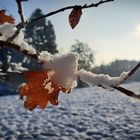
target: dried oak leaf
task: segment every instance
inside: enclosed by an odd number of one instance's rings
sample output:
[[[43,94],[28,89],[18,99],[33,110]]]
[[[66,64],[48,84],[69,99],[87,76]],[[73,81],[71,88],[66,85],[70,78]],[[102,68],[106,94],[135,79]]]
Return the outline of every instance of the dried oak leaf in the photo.
[[[53,105],[58,105],[58,97],[59,93],[61,90],[65,93],[68,93],[70,90],[65,89],[64,87],[60,86],[57,85],[52,78],[55,73],[53,70],[48,70],[44,71],[40,71],[42,72],[34,71],[29,71],[24,73],[25,77],[28,81],[28,83],[24,85],[19,89],[20,97],[22,100],[24,95],[26,98],[24,102],[24,107],[31,111],[37,107],[39,105],[40,108],[43,109],[47,106],[48,102],[49,102]]]
[[[14,24],[15,22],[15,21],[12,17],[5,14],[6,11],[4,10],[0,10],[0,25],[5,23],[6,22],[11,23],[9,24]]]
[[[82,10],[80,6],[78,6],[74,8],[73,9],[70,14],[69,17],[69,21],[70,25],[72,28],[73,30],[79,22],[82,14]]]

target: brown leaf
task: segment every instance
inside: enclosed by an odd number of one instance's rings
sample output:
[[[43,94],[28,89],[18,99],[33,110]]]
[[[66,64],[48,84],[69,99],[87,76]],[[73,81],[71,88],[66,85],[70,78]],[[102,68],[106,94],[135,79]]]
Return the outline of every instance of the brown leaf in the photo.
[[[12,17],[5,14],[6,11],[4,10],[0,10],[0,25],[5,23],[6,22],[11,23],[9,24],[14,24],[15,22],[13,21],[15,21]]]
[[[79,22],[80,18],[81,18],[82,12],[81,7],[76,7],[74,8],[73,9],[70,14],[69,17],[69,21],[70,25],[72,28],[73,30]]]
[[[71,90],[66,89],[63,87],[56,84],[52,78],[55,73],[53,70],[48,70],[39,72],[35,71],[31,71],[25,72],[25,77],[28,81],[28,83],[23,86],[19,89],[20,94],[20,98],[23,99],[23,96],[26,96],[26,99],[24,103],[24,107],[31,111],[39,105],[39,107],[43,109],[47,106],[48,102],[49,102],[53,105],[58,105],[58,97],[59,93],[61,90],[66,93]]]

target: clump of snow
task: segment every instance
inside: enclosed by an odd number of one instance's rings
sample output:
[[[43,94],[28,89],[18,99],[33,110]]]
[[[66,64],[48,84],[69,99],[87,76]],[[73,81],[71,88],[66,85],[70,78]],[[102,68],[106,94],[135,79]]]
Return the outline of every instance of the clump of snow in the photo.
[[[24,67],[22,67],[22,63],[12,63],[14,62],[10,63],[9,67],[7,71],[10,72],[15,72],[20,73],[24,71],[27,71],[28,69]]]
[[[129,72],[122,72],[120,76],[118,77],[112,77],[108,75],[100,74],[98,75],[94,73],[87,71],[83,69],[82,69],[76,73],[78,74],[76,75],[80,76],[80,79],[85,82],[89,84],[90,85],[94,86],[103,85],[113,87],[113,86],[117,86],[128,76]]]
[[[24,36],[24,35],[22,31],[20,31],[20,32],[16,38],[12,41],[13,43],[19,45],[21,51],[22,51],[26,50],[28,53],[29,54],[36,54],[36,50],[31,46],[33,45],[29,45],[26,41],[25,43]],[[16,31],[17,30],[16,25],[7,23],[3,23],[5,24],[0,25],[0,32],[2,35],[0,38],[2,40],[6,41],[8,38],[13,36]]]
[[[77,83],[76,80],[77,80],[77,76],[74,74],[77,72],[78,62],[78,54],[74,53],[70,53],[59,55],[61,54],[55,55],[51,55],[51,54],[47,52],[44,52],[40,53],[40,54],[38,58],[41,61],[39,62],[43,62],[43,65],[44,69],[53,69],[55,72],[54,80],[55,80],[57,84],[66,88],[70,89],[75,87]]]
[[[47,51],[43,51],[39,54],[38,59],[39,61],[44,63],[45,67],[48,66],[46,67],[51,67],[48,65],[50,65],[52,60],[54,57],[54,55],[53,55]]]
[[[6,39],[10,37],[15,33],[16,29],[16,25],[7,23],[3,23],[5,24],[0,25],[0,32],[2,35],[2,36],[6,38]]]
[[[13,43],[19,45],[20,46],[20,50],[23,51],[25,50],[28,51],[28,54],[36,54],[36,50],[31,46],[33,45],[29,45],[26,41],[25,43],[24,36],[24,35],[22,31],[20,31],[20,32],[16,38],[14,39]]]

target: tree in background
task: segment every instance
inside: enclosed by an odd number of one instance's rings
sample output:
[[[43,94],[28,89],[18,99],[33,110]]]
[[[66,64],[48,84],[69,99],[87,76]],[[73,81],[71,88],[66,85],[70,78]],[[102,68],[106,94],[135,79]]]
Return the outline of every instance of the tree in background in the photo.
[[[51,21],[48,21],[46,26],[46,19],[42,19],[38,21],[27,25],[25,29],[25,38],[29,44],[32,44],[35,49],[40,52],[43,51],[47,51],[53,54],[57,53],[58,52],[56,42],[55,44],[56,39],[55,32],[52,24]],[[43,14],[41,10],[40,9],[36,9],[32,14],[30,18],[30,22],[31,21],[34,19],[38,17],[43,16]]]
[[[75,44],[71,46],[71,52],[74,52],[79,54],[79,59],[78,61],[79,65],[78,69],[82,69],[82,68],[86,70],[90,71],[94,65],[94,51],[87,45],[89,44],[84,44],[84,43],[77,40],[76,39],[76,43]],[[78,82],[77,87],[84,87],[88,85],[86,84],[78,78]]]
[[[105,74],[109,74],[111,76],[116,76],[121,75],[119,74],[123,71],[128,71],[134,67],[138,62],[137,61],[121,60],[116,60],[114,61],[109,64],[103,64],[99,66],[94,67],[92,71],[93,72],[97,73],[98,74],[102,74],[100,73]],[[140,81],[140,77],[139,72],[137,72],[128,80],[139,81]]]

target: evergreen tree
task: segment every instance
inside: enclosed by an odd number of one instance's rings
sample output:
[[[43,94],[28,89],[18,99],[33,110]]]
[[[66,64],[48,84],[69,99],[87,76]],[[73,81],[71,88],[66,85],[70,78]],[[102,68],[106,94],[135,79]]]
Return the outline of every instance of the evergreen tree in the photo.
[[[46,20],[44,19],[42,19],[38,21],[31,24],[28,24],[25,29],[25,38],[28,42],[28,43],[33,45],[34,48],[36,48],[36,50],[40,52],[43,51],[47,51],[53,54],[57,53],[58,52],[56,48],[57,48],[57,46],[55,42],[56,38],[53,26],[51,23],[51,21],[48,21],[46,25]],[[40,9],[36,9],[33,13],[30,18],[30,20],[32,20],[43,15],[42,11]]]

